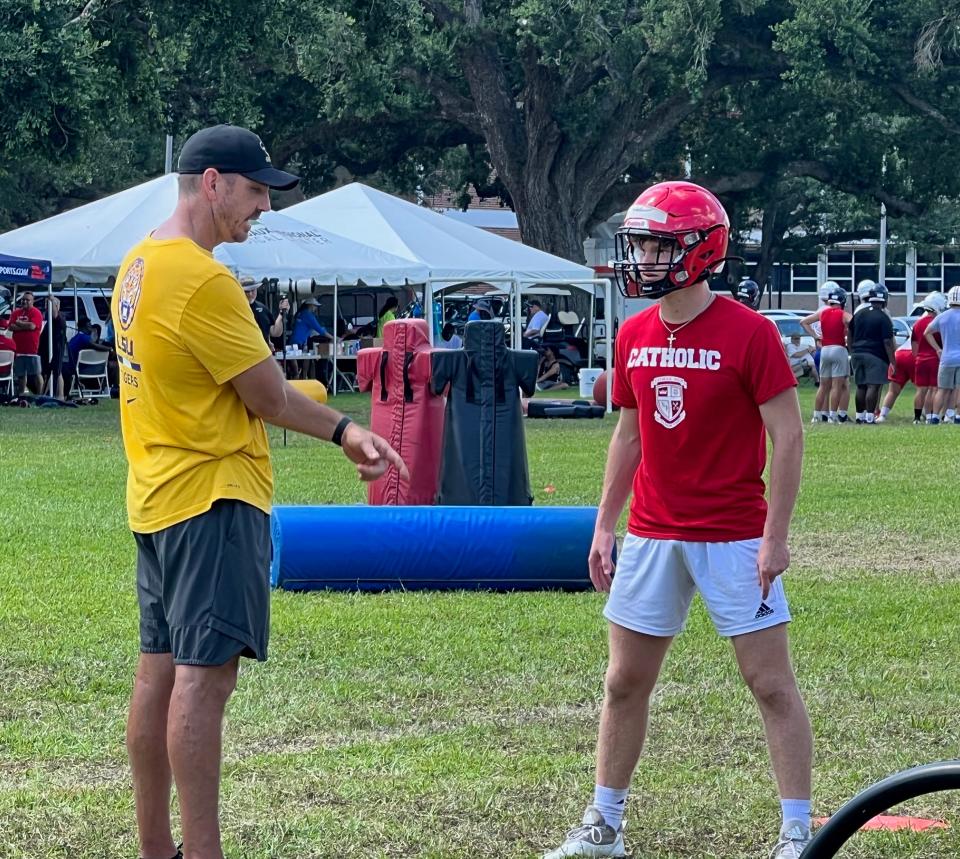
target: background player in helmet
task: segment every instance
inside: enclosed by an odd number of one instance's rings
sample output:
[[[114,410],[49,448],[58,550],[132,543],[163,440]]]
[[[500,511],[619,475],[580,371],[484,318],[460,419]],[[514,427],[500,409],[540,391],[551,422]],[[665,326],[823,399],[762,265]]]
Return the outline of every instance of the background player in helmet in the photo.
[[[960,424],[960,417],[956,411],[956,396],[960,388],[960,286],[953,286],[947,294],[948,309],[931,321],[924,332],[924,336],[928,344],[933,347],[939,357],[938,388],[931,423],[938,423],[940,410],[947,409],[943,420]],[[938,332],[942,341],[942,347],[937,343],[936,336]]]
[[[682,630],[691,600],[699,589],[719,634],[730,638],[740,669],[760,709],[782,804],[783,823],[774,858],[795,859],[809,839],[812,738],[806,711],[793,675],[785,627],[790,616],[779,575],[789,566],[787,533],[800,478],[803,436],[794,378],[776,328],[760,315],[710,290],[706,281],[722,267],[730,226],[722,205],[709,191],[688,182],[663,182],[645,191],[630,209],[617,239],[616,278],[624,292],[662,300],[627,320],[618,332],[613,400],[622,409],[608,452],[603,491],[588,563],[595,588],[611,593],[604,613],[609,623],[609,656],[599,734],[594,797],[579,824],[549,856],[624,856],[622,817],[631,778],[643,745],[650,696],[672,639]],[[613,575],[612,554],[617,520],[633,489],[627,535]],[[764,499],[765,429],[773,441],[769,507]]]
[[[846,292],[834,283],[824,297],[826,306],[802,319],[801,326],[810,336],[817,337],[816,324],[820,326],[821,351],[820,356],[820,384],[815,401],[813,421],[828,420],[832,422],[846,422],[849,399],[849,356],[846,344],[846,330],[852,316],[844,309],[847,298]]]
[[[922,303],[923,315],[916,322],[911,331],[910,347],[914,360],[914,372],[912,380],[918,389],[914,401],[914,424],[922,423],[924,414],[933,412],[934,403],[937,387],[937,375],[939,367],[939,358],[934,348],[926,340],[924,336],[926,329],[936,316],[947,308],[947,299],[942,293],[936,292],[927,296]],[[884,401],[880,416],[885,418],[895,399],[893,382],[891,382],[891,389]],[[938,334],[936,342],[940,342]]]
[[[915,357],[911,344],[907,343],[895,351],[894,366],[888,369],[888,375],[889,389],[885,397],[879,414],[876,418],[876,423],[884,423],[903,388],[910,382],[915,382]],[[917,403],[922,401],[919,391],[914,398],[915,412],[917,412]]]
[[[753,279],[745,278],[738,285],[735,296],[737,301],[742,304],[755,310],[759,308],[762,292],[760,287]]]
[[[895,342],[893,326],[889,316],[885,311],[888,295],[886,287],[881,284],[874,284],[867,296],[867,309],[855,312],[848,325],[848,343],[856,386],[856,396],[857,424],[874,423],[881,388],[887,380],[888,373],[895,373]]]
[[[860,312],[870,308],[869,297],[871,290],[877,285],[872,279],[862,279],[857,285],[855,292],[857,297],[857,301],[854,313]]]

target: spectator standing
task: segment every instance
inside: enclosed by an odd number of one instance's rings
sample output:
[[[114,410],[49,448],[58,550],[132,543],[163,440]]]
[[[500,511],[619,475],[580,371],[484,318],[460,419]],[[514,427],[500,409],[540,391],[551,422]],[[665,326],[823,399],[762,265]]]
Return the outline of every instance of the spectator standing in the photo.
[[[48,315],[41,333],[39,348],[43,377],[43,390],[50,388],[52,397],[63,400],[64,388],[62,369],[66,347],[66,324],[61,312],[60,301],[57,297],[51,295]]]
[[[258,286],[252,278],[244,277],[240,281],[256,322],[263,336],[266,343],[272,347],[271,338],[281,337],[283,330],[283,315],[289,308],[289,302],[285,297],[280,300],[278,313],[274,316],[266,305],[257,300]]]
[[[9,328],[16,346],[16,356],[14,362],[14,373],[17,393],[23,393],[27,387],[34,395],[39,395],[43,388],[39,350],[40,335],[43,325],[43,315],[34,305],[34,294],[30,291],[25,291],[20,296],[19,305],[11,314]]]

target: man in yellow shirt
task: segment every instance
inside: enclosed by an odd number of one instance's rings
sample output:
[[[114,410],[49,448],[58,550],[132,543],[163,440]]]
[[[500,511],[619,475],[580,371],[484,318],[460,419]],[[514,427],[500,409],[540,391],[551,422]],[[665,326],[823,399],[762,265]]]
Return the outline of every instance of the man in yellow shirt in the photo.
[[[129,466],[127,496],[129,522],[138,546],[137,581],[140,610],[140,655],[127,728],[127,744],[133,775],[142,859],[222,859],[218,816],[221,734],[224,707],[235,686],[240,656],[266,659],[269,615],[270,511],[273,483],[265,421],[339,444],[363,480],[375,480],[389,468],[407,469],[386,441],[288,386],[258,328],[238,281],[211,253],[217,243],[245,241],[252,221],[270,208],[269,190],[294,188],[299,178],[274,168],[259,137],[246,129],[222,125],[196,132],[185,144],[179,160],[179,200],[173,215],[128,253],[121,266],[112,309],[120,371],[121,425]],[[176,783],[181,811],[183,854],[174,846],[169,815],[171,782]]]

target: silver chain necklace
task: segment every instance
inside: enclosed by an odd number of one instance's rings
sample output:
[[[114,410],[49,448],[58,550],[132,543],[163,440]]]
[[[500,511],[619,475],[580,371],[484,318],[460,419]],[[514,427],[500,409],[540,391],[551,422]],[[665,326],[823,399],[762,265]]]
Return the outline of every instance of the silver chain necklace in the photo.
[[[662,314],[662,305],[658,307],[658,316],[662,325],[668,334],[667,343],[668,341],[668,347],[672,349],[676,336],[677,332],[698,318],[712,303],[715,297],[712,292],[707,301],[701,309],[689,319],[672,329],[668,325],[664,320]]]

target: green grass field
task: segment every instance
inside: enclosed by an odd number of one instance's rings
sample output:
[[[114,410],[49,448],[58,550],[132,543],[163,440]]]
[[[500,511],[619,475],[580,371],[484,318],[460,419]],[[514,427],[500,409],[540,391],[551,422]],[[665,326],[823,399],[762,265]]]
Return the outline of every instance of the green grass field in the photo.
[[[593,751],[605,660],[603,597],[592,593],[343,595],[275,593],[270,662],[245,668],[228,712],[222,801],[226,851],[230,859],[307,859],[311,857],[530,857],[553,845],[578,818],[592,788]],[[136,857],[132,794],[123,743],[125,715],[138,647],[133,542],[125,525],[123,456],[115,402],[79,410],[0,410],[0,456],[5,472],[0,561],[0,857]],[[885,427],[808,426],[804,481],[796,513],[787,585],[795,616],[792,633],[799,676],[816,736],[815,814],[826,814],[876,779],[914,764],[960,756],[960,564],[957,541],[959,427],[914,427],[907,397]],[[655,699],[648,748],[636,777],[628,815],[627,843],[635,857],[766,857],[780,821],[756,709],[737,676],[729,645],[716,637],[699,602],[667,662]],[[612,420],[599,421],[533,421],[526,423],[532,483],[537,504],[596,504]],[[338,450],[303,437],[272,432],[278,503],[360,503],[366,492]],[[901,811],[947,819],[953,828],[921,834],[860,833],[841,855],[853,857],[946,857],[959,855],[960,793],[911,800]],[[338,398],[337,406],[365,420],[368,399],[354,395]],[[813,390],[806,382],[801,391],[807,416]]]

